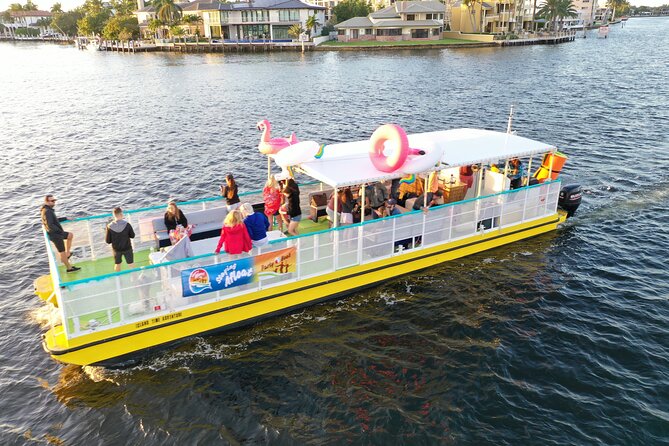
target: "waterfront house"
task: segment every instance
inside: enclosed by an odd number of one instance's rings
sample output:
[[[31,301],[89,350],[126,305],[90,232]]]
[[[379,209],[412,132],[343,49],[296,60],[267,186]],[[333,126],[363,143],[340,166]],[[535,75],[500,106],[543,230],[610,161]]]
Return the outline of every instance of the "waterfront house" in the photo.
[[[338,41],[344,42],[367,41],[435,40],[440,39],[443,31],[445,11],[445,4],[434,1],[399,1],[391,5],[370,14],[366,17],[355,17],[335,25],[338,33]]]
[[[10,11],[9,16],[10,20],[6,21],[4,20],[0,21],[5,28],[5,34],[10,35],[14,35],[17,28],[28,28],[39,29],[42,34],[54,31],[45,23],[52,17],[52,13],[47,11],[33,10],[28,11]]]
[[[312,31],[312,35],[317,35],[325,22],[324,7],[309,4],[299,0],[255,0],[247,2],[235,2],[229,3],[206,1],[197,1],[185,3],[179,3],[184,15],[197,15],[203,18],[199,26],[200,34],[208,38],[228,40],[293,40],[288,34],[288,29],[295,24],[299,24],[303,29],[307,30],[306,22],[310,16],[315,15],[317,20],[320,25]],[[149,21],[155,17],[155,9],[151,6],[140,8],[135,12],[142,30],[147,29]]]
[[[478,32],[499,34],[504,33],[518,32],[532,29],[532,0],[489,0],[478,2],[473,2],[468,6],[459,0],[450,4],[450,30],[466,33],[473,33]]]

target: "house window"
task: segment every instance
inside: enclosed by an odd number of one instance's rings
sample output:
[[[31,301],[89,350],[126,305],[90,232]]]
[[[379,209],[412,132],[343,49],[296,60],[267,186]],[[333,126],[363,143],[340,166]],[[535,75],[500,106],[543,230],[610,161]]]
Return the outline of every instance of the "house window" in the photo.
[[[240,29],[243,39],[266,39],[270,38],[270,34],[269,25],[241,25]]]
[[[372,35],[374,34],[373,29],[365,29],[365,30],[364,34],[367,35]]]
[[[412,29],[411,32],[411,37],[415,39],[418,38],[428,38],[429,36],[429,30],[427,29]]]
[[[220,19],[221,23],[228,23],[229,19],[229,12],[227,11],[221,11],[220,14]]]
[[[345,29],[339,29],[337,32],[338,35],[341,36],[345,36]]]
[[[408,21],[414,21],[415,19],[415,14],[407,14],[406,19]]]
[[[289,26],[285,26],[275,25],[272,27],[273,39],[276,40],[292,40],[292,37],[288,34]]]
[[[283,10],[279,10],[279,21],[283,22],[292,21],[299,21],[300,19],[299,10],[293,9],[281,9]]]
[[[377,31],[376,35],[379,36],[401,36],[402,34],[402,30],[398,28],[399,29],[377,29]]]
[[[258,22],[269,21],[269,11],[265,10],[251,10],[249,11],[242,11],[242,22]]]

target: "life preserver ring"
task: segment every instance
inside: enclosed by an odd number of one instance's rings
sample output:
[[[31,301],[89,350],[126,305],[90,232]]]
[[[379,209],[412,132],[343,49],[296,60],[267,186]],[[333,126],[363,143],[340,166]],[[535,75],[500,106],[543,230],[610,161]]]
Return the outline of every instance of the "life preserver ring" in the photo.
[[[402,166],[406,160],[410,151],[408,139],[406,134],[400,126],[392,124],[387,124],[381,126],[375,130],[370,139],[369,155],[372,162],[376,169],[383,172],[393,172]],[[393,141],[396,145],[396,147],[388,157],[384,152],[386,141]]]

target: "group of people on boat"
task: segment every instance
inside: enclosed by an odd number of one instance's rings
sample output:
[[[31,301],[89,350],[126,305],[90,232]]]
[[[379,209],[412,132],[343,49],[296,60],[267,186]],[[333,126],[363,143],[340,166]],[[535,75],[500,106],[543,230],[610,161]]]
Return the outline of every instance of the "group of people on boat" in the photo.
[[[264,208],[263,212],[256,212],[251,203],[242,203],[239,197],[238,186],[233,175],[229,172],[220,188],[220,193],[225,200],[228,212],[223,224],[216,250],[217,255],[222,249],[232,255],[247,253],[255,246],[268,244],[267,232],[275,226],[283,233],[285,225],[287,235],[296,237],[302,216],[299,187],[293,178],[270,175],[262,191]],[[365,219],[376,219],[399,214],[404,211],[426,209],[442,203],[444,183],[439,179],[440,171],[433,171],[427,177],[415,176],[393,179],[389,188],[382,182],[365,183],[354,190],[350,187],[338,189],[336,199],[334,192],[328,197],[326,211],[331,225],[336,219],[339,226],[360,222],[363,214]],[[71,263],[73,234],[63,229],[54,211],[56,199],[52,194],[46,196],[41,211],[42,224],[68,272],[75,272],[81,269]],[[122,209],[118,207],[113,209],[113,221],[106,226],[105,241],[111,245],[114,258],[114,270],[119,271],[123,257],[130,268],[135,267],[131,241],[135,236],[132,225],[124,219]],[[187,217],[174,201],[170,200],[164,215],[164,223],[173,244],[185,236],[190,236],[192,230]],[[513,158],[505,165],[490,165],[491,170],[499,172],[506,171],[511,183],[510,189],[521,187],[526,176],[525,168],[519,158]],[[451,174],[450,184],[463,184],[468,188],[472,187],[474,174],[477,166],[462,166],[457,179]],[[411,208],[405,208],[412,198]]]

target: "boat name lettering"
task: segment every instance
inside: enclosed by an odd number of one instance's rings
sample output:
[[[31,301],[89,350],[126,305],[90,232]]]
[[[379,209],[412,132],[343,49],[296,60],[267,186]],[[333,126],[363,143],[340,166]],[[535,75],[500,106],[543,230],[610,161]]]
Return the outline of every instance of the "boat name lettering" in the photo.
[[[135,324],[135,328],[143,328],[151,325],[176,319],[182,317],[181,311],[176,313],[168,314],[161,317],[157,317],[146,320],[141,321]]]

